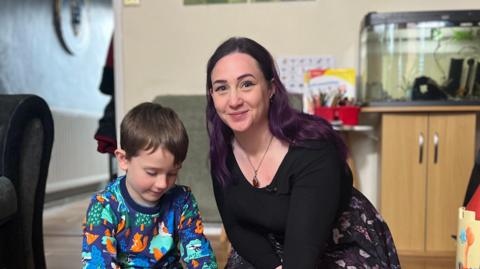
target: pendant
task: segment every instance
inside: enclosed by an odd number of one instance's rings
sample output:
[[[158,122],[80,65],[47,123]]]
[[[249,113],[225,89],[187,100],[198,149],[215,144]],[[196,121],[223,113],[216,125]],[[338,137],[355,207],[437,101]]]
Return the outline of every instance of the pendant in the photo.
[[[259,187],[259,182],[256,175],[255,174],[252,180],[253,186],[257,188]]]

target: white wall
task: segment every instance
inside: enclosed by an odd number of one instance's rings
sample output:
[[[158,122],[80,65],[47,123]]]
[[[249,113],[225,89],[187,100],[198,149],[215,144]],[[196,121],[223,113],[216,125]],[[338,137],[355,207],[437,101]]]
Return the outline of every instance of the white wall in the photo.
[[[356,67],[360,23],[365,14],[371,11],[385,12],[425,10],[480,9],[479,0],[424,0],[320,0],[300,2],[289,2],[184,6],[182,0],[140,0],[140,6],[123,6],[121,1],[116,1],[116,59],[117,89],[122,92],[118,94],[117,105],[119,115],[139,102],[151,100],[158,94],[204,94],[206,62],[213,51],[222,41],[231,36],[246,36],[256,40],[270,50],[274,56],[308,55],[334,55],[338,67]],[[376,141],[368,137],[376,137],[375,133],[353,134],[354,149],[361,182],[360,188],[377,205],[377,155]],[[373,118],[372,123],[378,122]]]
[[[80,112],[96,113],[100,117],[109,98],[99,92],[99,85],[113,28],[113,16],[111,0],[90,0],[85,6],[81,30],[87,42],[72,42],[78,48],[72,56],[62,46],[54,25],[54,8],[53,1],[26,0],[2,0],[0,10],[0,93],[7,94],[33,93],[45,99],[51,109],[59,109]],[[68,29],[69,24],[63,24],[64,29]],[[61,14],[66,17],[66,13]]]
[[[121,6],[121,18],[122,52],[124,72],[123,80],[124,88],[124,108],[129,108],[140,101],[149,100],[160,93],[183,94],[204,92],[206,61],[215,48],[223,41],[231,36],[246,36],[256,40],[265,46],[276,56],[287,55],[332,55],[336,57],[338,67],[356,67],[359,25],[364,15],[370,11],[438,10],[480,8],[480,2],[476,0],[428,0],[424,1],[412,0],[322,0],[299,2],[289,2],[184,6],[182,0],[140,0],[140,6]]]

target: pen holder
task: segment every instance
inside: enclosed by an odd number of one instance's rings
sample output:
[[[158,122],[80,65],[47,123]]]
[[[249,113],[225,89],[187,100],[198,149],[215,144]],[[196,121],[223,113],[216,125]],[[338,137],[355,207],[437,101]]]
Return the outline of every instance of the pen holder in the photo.
[[[338,116],[339,120],[341,121],[343,125],[357,125],[358,123],[358,118],[360,110],[360,107],[356,106],[339,106],[338,108],[337,106]]]
[[[480,267],[480,221],[476,220],[476,212],[467,210],[462,206],[459,210],[459,217],[457,237],[456,268],[464,268],[471,269]]]
[[[320,107],[315,107],[315,115],[321,117],[326,120],[330,122],[334,121],[336,117],[336,107],[332,107],[318,106]]]

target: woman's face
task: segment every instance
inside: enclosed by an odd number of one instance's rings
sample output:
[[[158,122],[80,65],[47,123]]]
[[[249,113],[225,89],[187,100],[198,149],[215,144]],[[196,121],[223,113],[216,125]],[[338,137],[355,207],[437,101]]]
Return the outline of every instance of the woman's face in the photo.
[[[222,58],[217,62],[212,71],[211,76],[212,87],[210,91],[216,111],[223,122],[235,132],[244,132],[256,127],[264,124],[268,124],[268,111],[270,97],[275,93],[271,83],[266,80],[255,59],[249,55],[244,53],[232,53]]]

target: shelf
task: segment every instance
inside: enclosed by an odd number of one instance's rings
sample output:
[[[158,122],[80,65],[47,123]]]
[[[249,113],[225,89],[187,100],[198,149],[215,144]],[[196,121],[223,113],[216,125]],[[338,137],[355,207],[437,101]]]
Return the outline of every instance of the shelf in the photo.
[[[373,130],[373,126],[365,125],[334,125],[333,128],[337,131],[355,131],[360,132],[371,131]]]
[[[428,252],[428,253],[421,251],[414,251],[398,250],[398,254],[400,257],[419,258],[429,258],[433,259],[444,258],[446,259],[457,256],[455,251],[448,251]],[[455,244],[455,242],[452,238],[452,244]]]
[[[387,106],[383,107],[362,107],[361,110],[362,113],[381,113],[402,112],[459,112],[465,112],[480,111],[480,106]]]

